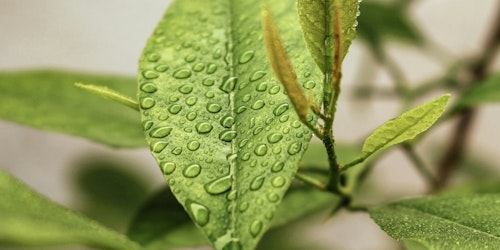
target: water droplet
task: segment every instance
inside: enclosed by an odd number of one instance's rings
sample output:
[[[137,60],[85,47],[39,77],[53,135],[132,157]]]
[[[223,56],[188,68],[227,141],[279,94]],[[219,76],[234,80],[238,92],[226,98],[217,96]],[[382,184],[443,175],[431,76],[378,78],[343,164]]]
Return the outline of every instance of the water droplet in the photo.
[[[287,103],[283,103],[281,104],[273,110],[273,112],[275,116],[279,116],[281,115],[289,109],[289,104]]]
[[[289,115],[284,115],[280,117],[279,120],[281,122],[285,122],[289,120]]]
[[[280,90],[280,86],[274,85],[276,86],[274,86],[269,89],[269,93],[275,95],[273,94],[277,94]]]
[[[241,105],[243,106],[239,106],[236,110],[236,113],[239,114],[240,114],[245,111],[247,110],[247,106]]]
[[[272,133],[267,136],[267,139],[269,143],[276,143],[280,141],[283,137],[283,135],[279,133]]]
[[[188,94],[192,92],[193,88],[193,87],[187,84],[180,86],[178,89],[180,93],[184,94]]]
[[[176,155],[180,155],[182,152],[182,148],[178,147],[174,148],[171,152],[172,152],[172,154]]]
[[[182,109],[182,106],[177,104],[173,104],[175,105],[171,105],[168,110],[171,114],[175,114],[179,113]]]
[[[280,198],[280,196],[278,194],[274,193],[269,193],[267,196],[268,200],[271,202],[277,202]]]
[[[157,91],[157,90],[156,86],[152,83],[144,83],[146,84],[142,84],[140,89],[144,92],[149,93],[153,93]]]
[[[185,102],[186,104],[191,106],[195,104],[196,104],[196,103],[198,99],[196,97],[192,96],[190,97],[188,97]]]
[[[213,58],[216,59],[220,59],[222,56],[222,52],[220,48],[217,48],[214,52],[213,54]]]
[[[213,91],[207,91],[205,94],[206,97],[209,98],[213,98],[215,95]]]
[[[155,66],[154,70],[158,72],[164,72],[168,70],[169,66],[165,64],[162,64]]]
[[[300,127],[302,123],[300,121],[296,120],[294,121],[293,121],[291,125],[293,126],[291,127],[298,128]]]
[[[197,164],[192,164],[185,168],[183,172],[183,175],[188,178],[193,178],[198,176],[201,172],[201,166]]]
[[[186,117],[189,121],[193,121],[195,118],[196,120],[197,114],[196,112],[191,112],[187,114]]]
[[[223,141],[230,142],[235,138],[237,134],[236,131],[224,131],[219,134],[219,139]]]
[[[301,149],[302,144],[299,142],[295,142],[291,144],[290,144],[287,151],[289,153],[287,154],[293,155],[297,154]]]
[[[207,224],[209,222],[210,212],[206,206],[202,205],[191,200],[187,200],[186,205],[187,211],[198,225],[203,226]]]
[[[274,172],[279,172],[283,170],[284,166],[284,162],[281,162],[280,161],[276,162],[271,168],[271,171]]]
[[[208,104],[207,104],[206,108],[209,112],[214,113],[218,113],[222,108],[219,104],[215,103],[210,103]]]
[[[169,99],[170,102],[175,102],[179,101],[179,98],[176,96],[171,96]]]
[[[200,63],[195,64],[192,68],[192,70],[196,72],[200,72],[204,70],[205,68],[205,64],[200,62]]]
[[[202,83],[202,84],[206,86],[210,86],[214,85],[215,81],[214,79],[210,77],[211,78],[205,78]]]
[[[239,207],[239,211],[241,212],[245,212],[249,207],[249,203],[245,201],[241,203]]]
[[[142,123],[143,127],[144,130],[148,130],[153,126],[154,122],[152,121],[145,121]]]
[[[268,84],[267,82],[262,82],[260,83],[256,86],[256,90],[260,92],[263,92],[267,90]]]
[[[259,127],[261,126],[257,127],[253,130],[253,135],[256,135],[260,133],[261,131],[262,133],[263,127]]]
[[[239,63],[242,64],[249,62],[254,56],[254,51],[246,51],[246,52],[242,54],[239,58]]]
[[[250,225],[249,229],[250,233],[253,237],[257,237],[260,233],[262,230],[262,222],[259,220],[254,220]]]
[[[252,81],[256,81],[262,78],[266,75],[266,72],[262,71],[257,71],[255,72],[250,76],[249,80]]]
[[[190,77],[192,73],[191,74],[191,70],[187,69],[180,69],[176,70],[173,74],[173,78],[174,77],[178,79],[185,79]]]
[[[244,153],[242,156],[242,160],[245,161],[249,160],[250,156],[250,153]]]
[[[159,54],[155,53],[151,53],[148,57],[148,61],[151,62],[156,62],[162,57]]]
[[[155,143],[151,145],[151,151],[155,153],[159,153],[165,149],[168,144],[167,142],[159,141],[160,142],[155,142]]]
[[[221,119],[220,123],[223,127],[227,128],[231,128],[233,125],[235,120],[233,116],[228,115],[226,116],[225,116]]]
[[[250,185],[250,189],[255,191],[256,190],[260,189],[262,186],[264,182],[265,177],[263,176],[259,176],[255,178],[254,178],[251,183]]]
[[[187,144],[187,148],[192,151],[195,151],[199,149],[200,145],[201,144],[197,141],[191,141]]]
[[[268,149],[267,145],[265,144],[258,144],[255,148],[254,153],[259,156],[263,156],[267,153]]]
[[[166,175],[173,173],[175,171],[176,167],[175,163],[171,162],[165,162],[161,164],[161,168],[164,174],[168,174]]]
[[[228,93],[229,93],[234,90],[235,87],[237,83],[238,78],[236,77],[230,77],[221,85],[220,89]]]
[[[150,131],[149,135],[154,138],[163,138],[167,136],[171,133],[172,129],[171,127],[159,127],[161,128],[157,128],[151,131]]]
[[[186,62],[190,63],[194,62],[197,58],[198,57],[194,54],[190,54],[188,55],[184,58]]]
[[[316,85],[317,84],[313,81],[312,80],[308,81],[303,85],[305,89],[313,89]]]
[[[214,195],[221,194],[227,191],[231,188],[232,183],[232,179],[230,175],[228,175],[221,178],[212,181],[204,185],[205,191],[209,193]]]
[[[265,103],[263,100],[258,100],[256,101],[252,104],[251,108],[255,110],[258,110],[264,107]]]
[[[285,178],[284,178],[281,176],[276,176],[271,182],[271,184],[275,187],[280,187],[284,186],[286,182]]]
[[[146,79],[155,79],[159,77],[159,75],[155,72],[151,70],[146,70],[142,72],[143,77]]]
[[[247,102],[251,99],[251,95],[249,94],[245,94],[242,99],[243,102]]]
[[[213,126],[211,124],[203,122],[204,123],[200,123],[196,125],[196,128],[198,132],[199,133],[203,134],[208,133],[213,129]]]
[[[142,99],[140,103],[141,108],[145,109],[149,109],[153,107],[156,103],[154,99],[150,97],[146,97]]]
[[[209,63],[207,67],[206,73],[207,72],[208,74],[212,74],[217,71],[217,65],[213,64],[214,63]]]
[[[237,191],[235,190],[233,190],[229,192],[227,196],[227,199],[230,201],[236,200],[237,196]]]

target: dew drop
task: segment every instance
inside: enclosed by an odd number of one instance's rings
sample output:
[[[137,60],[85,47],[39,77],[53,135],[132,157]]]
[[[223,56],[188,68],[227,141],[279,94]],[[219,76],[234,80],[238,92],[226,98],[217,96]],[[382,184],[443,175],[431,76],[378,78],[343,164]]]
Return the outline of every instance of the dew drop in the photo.
[[[166,175],[173,173],[175,171],[176,167],[175,163],[171,162],[165,162],[161,164],[161,168],[164,174],[168,174]]]
[[[302,144],[299,142],[295,142],[291,144],[290,144],[287,151],[289,155],[294,155],[298,153],[301,149]]]
[[[249,62],[254,56],[254,51],[246,51],[246,52],[242,54],[239,58],[239,63],[242,64]]]
[[[269,93],[275,95],[273,94],[277,94],[280,90],[280,87],[276,85],[277,86],[274,86],[269,89]]]
[[[250,156],[250,153],[246,153],[242,155],[242,160],[245,161],[249,160]]]
[[[145,109],[149,109],[153,107],[156,103],[154,99],[150,97],[146,97],[142,99],[140,103],[141,108]]]
[[[194,54],[190,54],[188,55],[184,58],[186,62],[190,63],[194,62],[197,58],[198,57]]]
[[[208,74],[212,74],[217,71],[217,65],[212,63],[209,63],[207,67],[206,73],[207,72]]]
[[[187,144],[187,148],[192,151],[195,151],[199,149],[200,145],[201,144],[197,141],[193,141],[195,140],[191,141]]]
[[[173,104],[175,105],[171,105],[168,110],[171,114],[175,114],[179,113],[182,109],[182,106],[177,104]]]
[[[273,110],[273,112],[275,116],[279,116],[281,115],[289,109],[289,104],[287,103],[283,103],[281,104]]]
[[[209,133],[213,128],[213,126],[212,125],[208,123],[203,122],[201,123],[200,123],[196,125],[196,130],[197,128],[198,133],[202,134]]]
[[[260,92],[263,92],[267,90],[268,84],[267,82],[262,82],[260,83],[256,86],[256,90]]]
[[[227,128],[231,128],[233,125],[235,120],[234,117],[233,117],[229,115],[226,116],[225,116],[220,120],[220,124],[224,127]]]
[[[286,182],[285,178],[282,177],[282,176],[278,176],[272,179],[271,184],[275,187],[280,187],[284,186]]]
[[[229,192],[227,196],[227,199],[230,201],[232,201],[236,199],[237,197],[237,191],[235,190],[233,190]]]
[[[228,93],[229,93],[234,90],[235,87],[237,83],[238,78],[236,77],[230,77],[221,85],[220,89]]]
[[[277,202],[280,198],[280,196],[278,194],[274,193],[269,193],[267,196],[268,200],[271,202]]]
[[[149,93],[153,93],[157,91],[157,90],[156,86],[152,83],[144,83],[146,84],[142,84],[140,89],[144,92]]]
[[[152,121],[144,121],[142,124],[144,130],[148,130],[153,126],[154,122]]]
[[[196,104],[196,103],[198,99],[196,97],[192,96],[188,98],[187,98],[185,102],[187,105],[191,106],[195,104]]]
[[[250,225],[249,229],[250,233],[253,237],[257,237],[260,233],[262,230],[262,222],[259,220],[254,220]]]
[[[217,48],[214,52],[212,56],[213,56],[214,59],[220,59],[222,56],[222,52],[220,48]]]
[[[283,170],[284,166],[284,162],[281,162],[280,161],[276,162],[271,168],[271,171],[274,172],[279,172]]]
[[[197,114],[196,112],[191,112],[187,114],[186,117],[189,121],[193,121],[195,118],[196,120]]]
[[[255,72],[250,76],[249,80],[252,81],[256,81],[262,78],[266,75],[266,72],[262,71],[257,71]]]
[[[219,134],[219,139],[226,142],[230,142],[235,138],[237,134],[236,131],[224,131]]]
[[[260,189],[262,186],[264,182],[265,177],[263,176],[259,176],[255,178],[254,178],[251,183],[250,185],[250,189],[255,191],[256,190]]]
[[[187,69],[180,69],[176,70],[173,74],[173,78],[174,77],[178,79],[185,79],[190,77],[192,73],[191,74],[191,70]]]
[[[151,62],[156,62],[162,57],[159,54],[155,53],[151,53],[148,57],[148,61]]]
[[[185,168],[183,172],[184,177],[191,178],[197,177],[201,172],[201,166],[197,164],[192,164]]]
[[[205,64],[201,63],[199,63],[195,64],[192,68],[192,70],[196,72],[200,72],[204,70],[205,68]]]
[[[224,193],[230,189],[232,184],[232,179],[230,175],[228,175],[221,178],[212,181],[204,185],[204,189],[210,194],[211,194],[215,195]]]
[[[249,203],[245,201],[241,203],[239,207],[239,211],[241,212],[245,212],[249,207]]]
[[[240,114],[245,111],[247,110],[247,106],[241,105],[243,106],[239,106],[236,110],[236,113],[239,114]]]
[[[276,143],[280,141],[283,137],[283,135],[279,133],[272,133],[267,136],[267,139],[269,143]]]
[[[261,131],[262,133],[263,127],[259,127],[261,126],[257,127],[253,130],[253,135],[256,135],[260,133]]]
[[[161,141],[159,142],[155,142],[155,143],[151,145],[151,151],[155,153],[159,153],[165,149],[168,144],[169,143]]]
[[[182,148],[178,147],[174,148],[171,152],[172,152],[172,154],[176,155],[180,155],[182,152]]]
[[[255,147],[254,153],[259,156],[263,156],[267,153],[268,149],[267,145],[265,144],[260,144]]]
[[[192,92],[193,88],[193,87],[187,84],[180,86],[178,89],[180,93],[184,94],[188,94]]]
[[[256,101],[252,104],[251,108],[255,110],[258,110],[264,107],[265,103],[263,100],[258,100]]]
[[[279,120],[281,122],[285,122],[289,120],[289,115],[284,115],[280,117]]]
[[[168,70],[169,66],[165,64],[162,64],[155,66],[154,70],[158,72],[164,72]]]
[[[249,94],[245,94],[242,99],[243,102],[247,102],[251,99],[251,95]]]
[[[172,129],[171,127],[161,127],[153,130],[149,132],[150,137],[157,138],[163,138],[167,136],[171,133]]]
[[[143,77],[146,79],[155,79],[159,77],[159,75],[155,72],[151,70],[146,70],[142,72]]]
[[[202,205],[191,200],[187,200],[186,205],[187,210],[191,216],[198,225],[203,226],[207,224],[209,222],[210,212],[206,206]]]
[[[207,104],[206,108],[209,112],[214,113],[218,113],[222,108],[219,104],[215,103],[210,103],[208,104]]]
[[[213,78],[207,78],[203,80],[202,84],[206,86],[210,86],[214,85],[215,81]]]

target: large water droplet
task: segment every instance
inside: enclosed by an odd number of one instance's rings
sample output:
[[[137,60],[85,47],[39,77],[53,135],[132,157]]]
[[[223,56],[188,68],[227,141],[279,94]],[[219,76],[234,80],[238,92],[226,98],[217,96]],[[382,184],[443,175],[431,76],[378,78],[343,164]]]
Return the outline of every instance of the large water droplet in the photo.
[[[156,103],[154,99],[150,97],[146,97],[142,99],[140,103],[141,108],[145,109],[149,109],[153,107]]]
[[[187,69],[180,69],[176,70],[173,74],[173,78],[174,77],[178,79],[185,79],[190,77],[192,73],[191,74],[191,70]]]
[[[149,93],[153,93],[157,91],[157,90],[156,86],[152,83],[146,83],[142,84],[140,89],[144,92]]]
[[[142,124],[143,128],[145,131],[151,129],[151,128],[154,124],[154,122],[149,120],[148,121],[144,121]]]
[[[250,185],[250,189],[255,191],[256,190],[260,189],[262,186],[264,182],[265,177],[263,176],[259,176],[255,178],[254,178],[251,183]]]
[[[176,167],[175,163],[171,162],[165,162],[161,164],[161,168],[163,173],[168,175],[169,174],[173,173],[175,171]]]
[[[267,153],[268,149],[267,145],[265,144],[258,144],[255,148],[254,153],[259,156],[263,156]]]
[[[256,90],[260,92],[263,92],[267,90],[268,84],[267,82],[262,82],[260,83],[256,86]]]
[[[285,112],[289,109],[289,104],[287,103],[283,103],[281,104],[273,110],[273,112],[275,116],[279,116]]]
[[[272,133],[271,135],[270,133],[267,137],[268,142],[272,143],[276,143],[280,141],[283,137],[283,135],[279,133]]]
[[[155,53],[151,53],[148,57],[148,61],[151,62],[156,62],[162,57],[159,54]]]
[[[210,86],[214,85],[215,81],[213,78],[209,77],[210,78],[205,78],[202,83],[202,84],[206,86]]]
[[[274,193],[269,193],[267,196],[268,200],[271,202],[277,202],[280,198],[280,196],[278,194]]]
[[[175,105],[171,105],[168,110],[171,114],[175,114],[179,113],[182,109],[182,106],[177,104],[173,104]]]
[[[297,154],[301,149],[302,144],[299,142],[295,142],[291,144],[290,144],[287,151],[289,153],[287,154],[293,155]]]
[[[201,172],[201,166],[197,164],[192,164],[185,168],[183,172],[183,175],[188,178],[193,178],[198,176]]]
[[[220,123],[223,127],[227,128],[231,128],[233,125],[235,120],[233,119],[235,118],[229,115],[226,115],[228,116],[224,116],[220,121]]]
[[[196,112],[191,112],[187,114],[186,117],[189,121],[193,121],[195,118],[196,120],[197,114]]]
[[[214,195],[221,194],[227,191],[231,188],[232,183],[232,179],[230,175],[228,175],[210,182],[205,185],[204,184],[204,189],[209,193]]]
[[[172,129],[171,127],[159,127],[161,128],[157,128],[151,131],[150,131],[149,135],[154,138],[163,138],[167,136],[171,133]]]
[[[284,162],[279,161],[277,162],[271,167],[271,171],[274,172],[279,172],[283,170],[284,166]]]
[[[205,68],[205,64],[200,62],[201,63],[196,63],[192,68],[193,71],[196,72],[200,72],[204,70]]]
[[[249,62],[254,56],[254,51],[247,51],[241,55],[239,59],[239,63],[242,64]]]
[[[208,123],[203,122],[201,123],[200,123],[196,125],[196,130],[197,128],[198,133],[202,134],[209,133],[213,128],[213,126],[212,125]]]
[[[159,141],[160,142],[155,142],[155,143],[151,145],[151,151],[155,153],[159,153],[165,149],[168,144],[167,142]]]
[[[208,74],[212,74],[217,71],[217,65],[212,63],[209,63],[207,67],[206,73],[207,72]]]
[[[262,225],[263,225],[261,221],[259,220],[254,220],[250,225],[249,229],[250,233],[253,237],[257,237],[260,233],[262,230]]]
[[[187,105],[191,106],[195,104],[196,104],[197,100],[198,100],[197,97],[191,96],[192,97],[188,97],[185,102]]]
[[[187,84],[180,86],[178,89],[180,93],[184,94],[188,94],[192,92],[193,88],[193,87]]]
[[[265,103],[263,100],[258,100],[256,101],[252,104],[251,108],[255,110],[258,110],[264,107]]]
[[[197,141],[193,141],[195,140],[191,141],[187,144],[187,148],[192,151],[195,151],[199,149],[200,145],[201,144]]]
[[[210,213],[209,209],[205,206],[195,202],[191,200],[187,200],[186,205],[187,211],[198,225],[202,226],[206,225],[209,221],[210,217]]]
[[[171,151],[172,153],[172,154],[176,155],[180,155],[182,153],[182,149],[181,147],[177,147],[175,148]]]
[[[219,104],[215,103],[208,103],[206,107],[209,112],[214,113],[218,113],[222,108]]]
[[[235,87],[237,83],[238,78],[236,77],[230,77],[221,85],[220,89],[228,93],[229,93],[234,90]]]
[[[223,141],[230,142],[235,138],[237,134],[236,131],[224,131],[219,134],[219,139]]]
[[[142,72],[143,77],[146,79],[155,79],[159,77],[159,75],[154,71],[150,70],[146,70]]]
[[[282,177],[282,176],[278,176],[274,178],[271,182],[271,184],[275,187],[280,187],[284,186],[286,182],[285,178]]]
[[[250,76],[249,80],[252,81],[256,81],[262,78],[266,75],[266,72],[262,71],[257,71],[255,72]]]

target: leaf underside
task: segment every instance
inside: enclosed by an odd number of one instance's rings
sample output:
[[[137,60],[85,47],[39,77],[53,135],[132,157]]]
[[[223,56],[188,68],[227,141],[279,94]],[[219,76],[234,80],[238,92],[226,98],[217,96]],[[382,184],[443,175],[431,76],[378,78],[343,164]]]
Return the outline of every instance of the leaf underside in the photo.
[[[472,195],[427,197],[402,201],[387,205],[371,210],[370,214],[377,224],[393,238],[407,242],[408,249],[500,249],[500,217],[498,211],[500,200],[500,194],[474,194]]]
[[[141,58],[138,81],[140,91],[138,95],[144,130],[153,155],[157,160],[174,195],[216,249],[231,248],[253,249],[270,224],[278,205],[297,170],[298,163],[310,140],[311,133],[299,120],[282,87],[274,78],[267,59],[261,33],[260,6],[253,1],[233,1],[221,0],[213,1],[197,0],[193,1],[177,1],[173,3],[149,40]],[[306,89],[312,89],[316,95],[316,100],[320,100],[321,86],[313,63],[307,58],[292,0],[280,1],[270,1],[269,8],[275,18],[286,46],[291,50],[292,62],[298,74],[298,81]]]
[[[35,192],[4,171],[0,169],[0,243],[4,245],[15,246],[55,246],[79,244],[106,249],[127,250],[142,249],[139,245],[129,240],[124,236],[105,227],[94,221],[55,203]]]

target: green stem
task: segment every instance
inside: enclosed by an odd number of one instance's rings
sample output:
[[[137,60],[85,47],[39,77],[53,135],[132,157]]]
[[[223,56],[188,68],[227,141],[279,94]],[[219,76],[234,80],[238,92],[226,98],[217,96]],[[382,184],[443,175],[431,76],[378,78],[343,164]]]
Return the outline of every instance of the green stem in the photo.
[[[428,169],[422,159],[418,155],[415,151],[412,145],[408,143],[403,143],[401,146],[402,148],[413,164],[422,176],[430,186],[434,189],[437,187],[438,183],[436,179]]]
[[[318,189],[322,191],[326,191],[327,190],[327,186],[318,180],[312,177],[305,175],[306,174],[297,173],[295,176],[296,178],[305,183]]]

